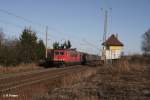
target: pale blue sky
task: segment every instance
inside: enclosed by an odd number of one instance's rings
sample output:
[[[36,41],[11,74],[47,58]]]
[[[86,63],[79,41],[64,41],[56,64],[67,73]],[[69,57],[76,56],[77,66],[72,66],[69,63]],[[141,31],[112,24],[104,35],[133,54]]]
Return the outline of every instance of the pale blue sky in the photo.
[[[125,44],[124,51],[126,53],[141,53],[141,40],[142,34],[150,28],[150,0],[0,0],[0,9],[2,9],[13,13],[17,15],[22,16],[34,22],[30,23],[2,12],[0,12],[0,27],[2,27],[7,37],[11,38],[18,37],[25,26],[31,26],[38,34],[38,38],[45,39],[45,27],[39,25],[38,23],[49,26],[49,48],[54,41],[58,41],[62,42],[66,39],[71,39],[73,46],[79,50],[83,50],[83,51],[95,53],[99,53],[98,47],[100,49],[103,33],[103,29],[104,13],[100,8],[113,8],[109,12],[109,29],[108,33],[109,35],[113,33],[118,33],[120,40]],[[88,41],[89,43],[84,42]]]

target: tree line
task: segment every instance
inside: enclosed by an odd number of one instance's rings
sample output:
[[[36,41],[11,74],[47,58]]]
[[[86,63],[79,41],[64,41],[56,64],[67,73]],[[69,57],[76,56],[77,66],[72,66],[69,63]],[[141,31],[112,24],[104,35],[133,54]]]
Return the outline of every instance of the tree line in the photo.
[[[43,42],[43,40],[38,40],[38,37],[36,36],[36,32],[35,32],[29,28],[25,28],[22,32],[18,39],[7,39],[6,40],[5,35],[1,28],[0,31],[0,65],[8,66],[11,65],[16,65],[22,63],[27,63],[38,62],[40,60],[45,59],[45,46]],[[144,33],[142,37],[142,47],[143,55],[150,57],[150,29]],[[54,42],[53,45],[53,49],[70,49],[72,46],[70,40],[66,41],[62,44],[61,44],[58,42]]]
[[[18,39],[6,39],[4,35],[5,35],[3,31],[1,29],[0,32],[0,65],[8,66],[11,65],[16,65],[22,63],[27,63],[38,62],[40,60],[45,58],[45,46],[43,42],[43,40],[38,40],[38,37],[36,36],[36,32],[33,31],[29,28],[25,28],[22,32]]]

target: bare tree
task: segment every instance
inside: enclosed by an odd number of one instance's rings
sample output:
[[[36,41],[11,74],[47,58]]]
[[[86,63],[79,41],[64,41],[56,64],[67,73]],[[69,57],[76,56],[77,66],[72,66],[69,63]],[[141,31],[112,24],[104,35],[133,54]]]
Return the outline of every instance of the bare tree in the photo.
[[[142,48],[143,51],[145,55],[150,55],[150,28],[148,31],[143,34]]]
[[[4,33],[2,28],[0,28],[0,46],[1,46],[4,39]]]

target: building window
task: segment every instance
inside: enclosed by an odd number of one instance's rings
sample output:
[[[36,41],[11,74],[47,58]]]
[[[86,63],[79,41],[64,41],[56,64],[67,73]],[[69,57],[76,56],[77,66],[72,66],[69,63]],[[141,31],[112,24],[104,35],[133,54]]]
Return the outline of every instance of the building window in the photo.
[[[108,46],[106,46],[106,50],[109,50],[111,48]]]

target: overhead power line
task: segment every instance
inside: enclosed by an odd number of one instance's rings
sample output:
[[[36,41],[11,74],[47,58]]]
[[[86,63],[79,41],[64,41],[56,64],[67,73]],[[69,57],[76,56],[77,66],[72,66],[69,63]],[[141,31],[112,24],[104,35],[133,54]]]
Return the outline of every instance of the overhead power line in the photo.
[[[46,26],[39,23],[33,21],[21,16],[15,14],[11,12],[7,11],[3,9],[0,9],[0,12],[2,12],[15,17],[23,20],[30,23],[39,25],[40,26]]]
[[[87,44],[91,46],[92,47],[96,48],[98,51],[99,49],[97,46],[90,42],[84,39],[82,41]]]
[[[0,23],[1,23],[9,25],[14,26],[18,28],[24,28],[20,25],[14,24],[7,21],[1,20],[0,18]]]
[[[6,21],[0,19],[0,23],[8,25],[19,28],[20,29],[22,29],[26,27],[24,26],[23,26],[16,24]],[[36,34],[38,34],[42,32],[39,30],[35,30],[36,32]]]
[[[15,17],[22,20],[32,24],[35,25],[39,25],[39,26],[44,28],[48,25],[46,25],[33,21],[22,16],[20,16],[9,11],[2,9],[0,9],[0,12],[4,13],[11,16]],[[63,32],[59,31],[56,29],[52,27],[48,26],[48,27],[51,31],[55,31],[53,32],[64,34],[66,37],[66,34]],[[49,35],[49,34],[48,33],[48,35]],[[61,34],[59,34],[59,35],[60,35]],[[67,36],[67,37],[68,37],[69,36]]]
[[[22,16],[20,16],[9,11],[2,9],[0,9],[0,12],[7,14],[11,16],[13,16],[19,19],[23,20],[27,22],[35,25],[35,24],[40,26],[46,28],[47,25],[46,25],[33,21]],[[70,36],[69,37],[67,33],[67,36],[66,35],[66,33],[62,32],[63,31],[58,31],[58,30],[50,26],[48,26],[49,30],[56,32],[58,34],[59,32],[59,36],[61,34],[63,34],[65,37],[69,38]],[[48,35],[49,35],[49,34],[48,33]]]
[[[22,16],[20,16],[18,15],[3,9],[0,9],[0,12],[4,13],[8,15],[13,16],[17,18],[32,24],[35,25],[37,25],[43,28],[44,28],[48,25],[46,25],[33,21]],[[64,35],[64,37],[67,37],[68,39],[72,37],[67,35],[70,35],[68,34],[67,34],[52,27],[48,26],[48,28],[52,31],[56,32],[57,34],[60,33]],[[24,28],[22,26],[10,23],[11,22],[7,22],[0,20],[0,22],[11,25],[15,26],[19,28]],[[79,39],[80,38],[76,37],[77,39],[75,39],[75,35],[74,37],[73,35],[74,38],[72,38],[75,42],[79,44],[80,43],[82,43],[77,40],[78,39]],[[87,44],[93,47],[97,47],[91,44],[93,43],[87,42],[86,42]],[[50,37],[55,39],[56,37],[50,34],[46,34],[49,36],[52,36]],[[36,29],[36,31],[37,31],[44,34],[45,32],[44,31],[42,32]],[[37,34],[39,34],[38,32]]]

